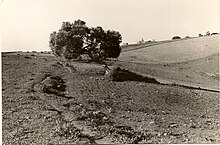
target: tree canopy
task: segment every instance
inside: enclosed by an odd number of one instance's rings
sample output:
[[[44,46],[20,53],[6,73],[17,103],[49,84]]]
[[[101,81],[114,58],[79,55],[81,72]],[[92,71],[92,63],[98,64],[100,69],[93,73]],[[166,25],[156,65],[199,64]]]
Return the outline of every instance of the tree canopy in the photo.
[[[82,54],[88,54],[90,58],[94,61],[98,61],[103,60],[107,58],[118,58],[120,54],[121,51],[120,44],[122,42],[122,38],[120,33],[116,31],[110,30],[105,31],[102,27],[98,26],[99,27],[90,27],[92,28],[87,27],[85,22],[81,20],[78,20],[73,23],[67,22],[63,22],[61,27],[62,28],[57,31],[59,32],[52,32],[50,35],[49,45],[52,51],[55,56],[61,56],[67,59],[71,59],[79,57]]]

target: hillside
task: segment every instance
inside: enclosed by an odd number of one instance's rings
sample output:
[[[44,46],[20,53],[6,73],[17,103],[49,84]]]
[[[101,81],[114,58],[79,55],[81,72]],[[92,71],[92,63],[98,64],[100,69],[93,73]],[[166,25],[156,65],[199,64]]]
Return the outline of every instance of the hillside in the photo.
[[[219,100],[219,61],[218,42],[219,36],[210,36],[208,37],[196,38],[185,40],[166,42],[159,44],[129,47],[128,51],[123,51],[118,61],[108,61],[109,67],[117,73],[110,75],[105,75],[105,70],[102,65],[85,61],[71,61],[67,62],[60,58],[55,57],[50,54],[36,53],[27,53],[19,52],[2,54],[2,106],[3,144],[87,144],[91,143],[102,144],[126,144],[130,143],[135,144],[142,143],[146,144],[189,143],[220,143]]]
[[[123,67],[129,68],[129,69],[142,74],[156,78],[162,82],[168,83],[172,84],[172,83],[195,87],[199,88],[199,87],[208,89],[213,90],[219,90],[219,34],[214,36],[209,36],[176,41],[159,44],[152,46],[144,47],[136,49],[132,49],[131,51],[125,51],[120,55],[119,60],[120,60],[119,65]]]
[[[135,49],[130,48],[128,48],[133,50],[131,51],[123,51],[119,58],[119,60],[124,61],[146,63],[173,63],[186,61],[190,60],[194,60],[200,58],[206,57],[214,54],[219,53],[219,35],[212,35],[214,36],[209,36],[196,38],[186,39],[176,41],[166,42],[157,42],[160,43],[156,45],[143,47]]]

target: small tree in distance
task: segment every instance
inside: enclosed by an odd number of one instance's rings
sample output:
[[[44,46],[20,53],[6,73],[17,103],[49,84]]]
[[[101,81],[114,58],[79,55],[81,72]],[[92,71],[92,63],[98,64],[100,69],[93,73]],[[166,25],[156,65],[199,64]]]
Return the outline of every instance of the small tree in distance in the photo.
[[[203,36],[200,32],[199,37],[203,37]]]
[[[210,32],[208,30],[206,33],[206,36],[210,36]]]
[[[82,54],[88,54],[92,61],[100,62],[107,58],[115,58],[119,57],[121,51],[120,44],[122,42],[120,33],[112,30],[108,30],[106,31],[101,27],[93,27],[91,28],[87,27],[85,22],[81,20],[78,20],[73,23],[67,22],[63,22],[61,29],[56,32],[51,33],[50,36],[49,45],[52,51],[55,56],[61,56],[67,59],[70,59],[77,58]]]

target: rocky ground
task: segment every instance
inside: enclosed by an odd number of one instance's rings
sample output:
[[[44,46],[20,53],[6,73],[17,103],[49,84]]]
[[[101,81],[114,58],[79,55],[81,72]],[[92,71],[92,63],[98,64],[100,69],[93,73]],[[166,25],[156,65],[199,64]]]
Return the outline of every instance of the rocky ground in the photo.
[[[189,89],[179,86],[165,85],[149,78],[130,73],[128,65],[120,63],[115,63],[110,67],[124,66],[120,74],[124,79],[119,78],[115,79],[108,76],[104,76],[105,71],[101,65],[86,63],[72,62],[66,63],[51,56],[3,54],[2,59],[2,114],[3,144],[46,144],[101,143],[186,143],[220,143],[219,112],[219,93],[195,89]]]

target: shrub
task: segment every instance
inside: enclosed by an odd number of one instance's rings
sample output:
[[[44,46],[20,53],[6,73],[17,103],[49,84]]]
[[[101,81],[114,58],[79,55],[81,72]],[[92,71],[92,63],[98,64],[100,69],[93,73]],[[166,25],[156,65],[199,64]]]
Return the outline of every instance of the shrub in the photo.
[[[199,37],[203,37],[203,35],[201,34],[199,34]]]
[[[213,33],[210,35],[217,35],[219,33]]]
[[[206,36],[209,36],[210,34],[210,32],[208,30],[206,33]]]
[[[172,39],[173,40],[180,39],[182,38],[178,36],[174,36]]]
[[[63,95],[62,94],[63,91],[64,93],[66,86],[64,80],[58,76],[54,76],[56,77],[50,77],[46,78],[43,82],[43,92],[49,94]]]

